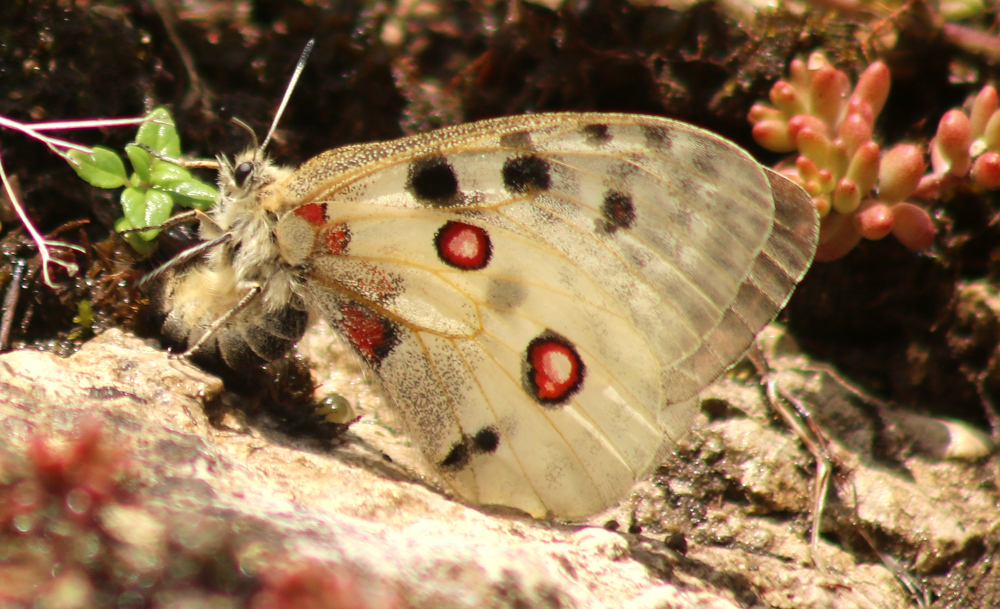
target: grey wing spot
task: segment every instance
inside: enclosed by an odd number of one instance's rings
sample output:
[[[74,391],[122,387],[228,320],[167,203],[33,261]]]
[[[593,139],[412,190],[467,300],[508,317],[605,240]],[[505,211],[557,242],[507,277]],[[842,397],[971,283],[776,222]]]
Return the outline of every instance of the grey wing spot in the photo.
[[[584,126],[581,130],[584,137],[584,141],[589,145],[595,147],[599,147],[609,143],[612,139],[607,124],[591,124]]]
[[[527,151],[535,150],[530,131],[519,131],[505,134],[500,137],[500,143],[501,147]]]
[[[529,295],[527,290],[524,285],[516,282],[503,279],[494,279],[489,285],[486,297],[486,303],[491,307],[498,310],[512,311],[518,308],[522,303],[526,301]]]
[[[718,164],[721,159],[718,158],[714,155],[712,150],[706,147],[699,146],[694,153],[692,157],[692,164],[707,178],[713,179],[718,178],[720,173]]]
[[[642,129],[646,144],[651,149],[663,152],[669,151],[672,147],[672,135],[666,127],[658,126],[642,125]]]
[[[606,234],[612,234],[619,229],[628,229],[632,227],[636,218],[636,210],[631,195],[622,191],[613,189],[606,192],[600,209],[601,213],[598,230]]]

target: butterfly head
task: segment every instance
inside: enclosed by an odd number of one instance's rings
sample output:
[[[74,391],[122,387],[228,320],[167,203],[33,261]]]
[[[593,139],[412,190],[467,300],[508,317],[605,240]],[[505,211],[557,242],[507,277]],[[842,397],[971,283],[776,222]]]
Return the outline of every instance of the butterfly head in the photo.
[[[219,157],[220,169],[218,181],[220,196],[220,210],[226,210],[230,213],[253,210],[269,198],[269,186],[281,181],[292,170],[274,164],[260,149],[251,147],[239,154],[232,161]]]
[[[245,123],[236,118],[230,119],[234,124],[247,132],[253,144],[231,162],[227,159],[220,157],[219,162],[220,169],[219,184],[221,195],[219,209],[224,215],[227,210],[231,213],[238,208],[255,205],[259,200],[259,190],[289,174],[289,170],[275,167],[264,153],[273,136],[281,116],[308,57],[314,45],[314,41],[310,40],[305,47],[270,127],[264,140],[260,143],[254,130]]]
[[[253,146],[234,157],[232,161],[220,155],[218,158],[220,167],[218,181],[223,200],[238,199],[246,197],[261,186],[270,163],[261,150]]]
[[[222,207],[232,206],[231,202],[254,202],[257,198],[255,194],[263,187],[277,180],[281,174],[288,171],[276,168],[263,153],[273,135],[281,116],[315,43],[311,39],[306,45],[298,61],[294,72],[263,143],[258,144],[257,136],[252,128],[237,119],[232,119],[234,123],[248,132],[252,140],[252,146],[233,160],[232,164],[225,159],[220,158],[220,170],[219,183],[222,194]]]

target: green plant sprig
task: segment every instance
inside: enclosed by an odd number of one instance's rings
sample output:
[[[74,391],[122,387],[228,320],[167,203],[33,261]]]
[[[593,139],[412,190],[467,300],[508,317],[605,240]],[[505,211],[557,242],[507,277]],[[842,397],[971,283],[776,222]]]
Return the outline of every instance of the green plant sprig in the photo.
[[[189,170],[160,157],[178,158],[181,153],[180,139],[172,117],[165,108],[160,107],[153,110],[139,129],[135,141],[124,148],[133,171],[129,176],[122,158],[115,150],[97,145],[89,154],[78,150],[68,150],[67,159],[81,179],[96,187],[107,189],[124,188],[119,198],[125,215],[115,222],[115,230],[119,232],[128,230],[162,225],[171,215],[175,204],[204,211],[212,207],[219,194],[214,187],[194,177]],[[147,253],[155,248],[154,240],[159,233],[159,228],[126,234],[125,240],[138,252]]]

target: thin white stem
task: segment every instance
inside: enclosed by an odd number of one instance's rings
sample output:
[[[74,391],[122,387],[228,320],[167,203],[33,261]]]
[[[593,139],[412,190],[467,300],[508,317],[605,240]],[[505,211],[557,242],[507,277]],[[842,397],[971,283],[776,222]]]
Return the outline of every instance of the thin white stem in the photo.
[[[81,145],[51,137],[43,134],[37,131],[27,124],[17,122],[0,115],[0,126],[9,128],[23,133],[35,139],[47,144],[50,148],[57,146],[61,148],[75,149],[89,154],[92,149]]]
[[[46,144],[55,152],[61,156],[65,155],[55,148],[78,150],[88,154],[92,152],[91,148],[78,144],[43,134],[42,131],[114,127],[140,124],[152,120],[147,117],[141,117],[117,119],[98,119],[36,123],[23,123],[0,115],[0,127],[6,127],[23,133]]]
[[[151,121],[147,116],[142,117],[138,117],[115,119],[91,119],[68,121],[58,121],[38,123],[29,123],[30,127],[35,131],[64,130],[113,127],[122,126],[136,125]]]
[[[71,277],[79,271],[78,265],[51,256],[49,247],[65,247],[82,251],[82,248],[59,242],[46,240],[37,230],[28,217],[23,207],[20,203],[11,185],[3,166],[2,159],[0,159],[0,179],[13,208],[38,248],[44,281],[46,285],[53,289],[57,287],[49,275],[48,264],[53,263],[63,267]]]

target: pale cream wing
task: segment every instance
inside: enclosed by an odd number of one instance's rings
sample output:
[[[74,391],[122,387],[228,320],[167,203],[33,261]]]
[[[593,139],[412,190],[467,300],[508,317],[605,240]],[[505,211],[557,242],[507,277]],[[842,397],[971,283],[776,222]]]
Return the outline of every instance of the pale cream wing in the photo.
[[[495,119],[387,143],[351,147],[324,154],[303,166],[287,183],[284,195],[291,208],[278,225],[278,243],[286,261],[304,269],[304,299],[324,314],[373,369],[425,455],[458,494],[470,501],[512,506],[536,515],[586,516],[616,501],[688,427],[695,393],[726,370],[747,349],[755,334],[780,310],[811,261],[819,222],[806,192],[758,164],[739,148],[707,132],[665,119],[609,114],[552,114]]]

